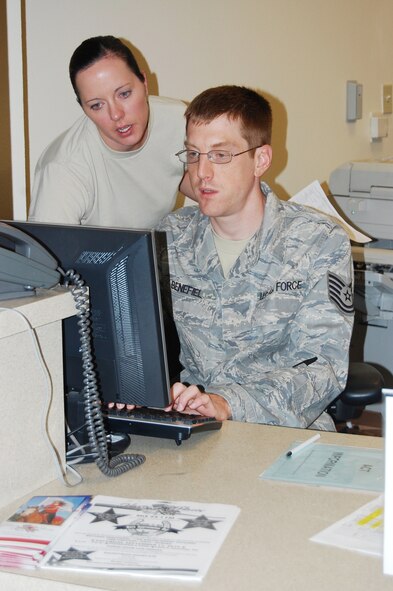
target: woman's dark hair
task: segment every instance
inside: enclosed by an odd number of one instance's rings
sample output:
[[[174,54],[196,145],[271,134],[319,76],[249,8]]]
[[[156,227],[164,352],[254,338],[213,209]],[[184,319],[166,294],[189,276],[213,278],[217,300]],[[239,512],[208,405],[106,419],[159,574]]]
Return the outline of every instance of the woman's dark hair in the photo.
[[[130,49],[118,38],[109,35],[107,36],[99,36],[90,38],[85,40],[77,47],[72,56],[69,65],[69,73],[71,82],[78,101],[80,104],[80,98],[75,80],[78,73],[83,70],[89,67],[102,58],[109,56],[116,56],[123,60],[140,81],[144,82],[144,77],[134,56]]]

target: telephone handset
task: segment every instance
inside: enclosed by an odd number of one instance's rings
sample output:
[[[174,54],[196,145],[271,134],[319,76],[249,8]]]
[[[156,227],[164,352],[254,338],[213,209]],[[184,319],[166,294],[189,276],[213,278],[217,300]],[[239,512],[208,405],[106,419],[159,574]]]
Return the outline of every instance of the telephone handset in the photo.
[[[34,294],[35,288],[47,288],[52,287],[59,283],[60,275],[57,261],[46,249],[33,238],[17,228],[6,223],[0,221],[0,300],[18,298]]]

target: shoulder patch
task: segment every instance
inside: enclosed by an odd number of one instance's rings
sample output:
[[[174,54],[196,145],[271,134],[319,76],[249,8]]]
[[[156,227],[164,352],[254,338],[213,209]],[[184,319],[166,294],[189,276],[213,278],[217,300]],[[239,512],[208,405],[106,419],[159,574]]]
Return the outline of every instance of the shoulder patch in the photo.
[[[328,272],[328,290],[329,298],[336,306],[339,310],[345,314],[352,314],[354,311],[354,303],[352,282],[347,284],[338,276],[331,272]]]

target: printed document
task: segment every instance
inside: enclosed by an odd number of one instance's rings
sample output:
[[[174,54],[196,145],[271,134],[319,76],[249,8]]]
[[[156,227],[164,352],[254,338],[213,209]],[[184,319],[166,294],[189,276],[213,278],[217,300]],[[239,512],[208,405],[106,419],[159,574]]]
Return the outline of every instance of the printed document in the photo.
[[[312,537],[310,541],[336,546],[345,549],[354,550],[373,555],[382,556],[383,548],[383,496],[381,495],[354,512]]]
[[[53,545],[41,564],[42,568],[79,570],[161,577],[179,577],[189,579],[201,579],[208,569],[240,511],[236,506],[222,504],[129,499],[105,496],[94,496],[90,505],[84,512]]]

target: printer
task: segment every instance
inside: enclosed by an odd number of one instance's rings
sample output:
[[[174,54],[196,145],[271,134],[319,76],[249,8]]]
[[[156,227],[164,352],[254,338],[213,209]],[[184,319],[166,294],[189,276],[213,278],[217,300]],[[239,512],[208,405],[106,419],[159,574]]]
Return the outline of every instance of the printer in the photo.
[[[346,220],[353,226],[370,237],[371,241],[363,245],[352,243],[355,274],[355,302],[356,316],[353,336],[351,344],[350,357],[352,361],[367,361],[378,367],[385,379],[386,386],[393,387],[393,158],[379,161],[355,161],[344,164],[333,171],[329,180],[329,187],[333,204]]]

